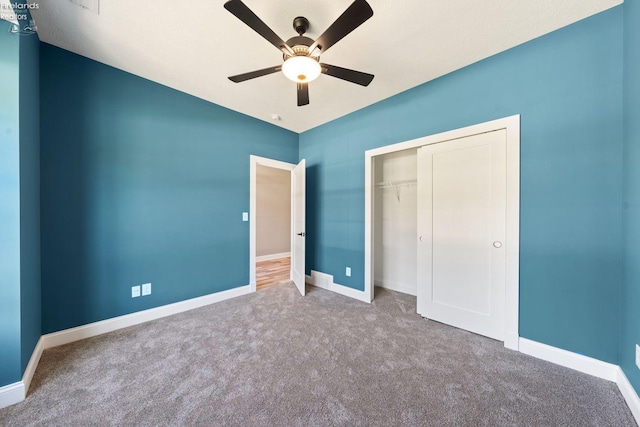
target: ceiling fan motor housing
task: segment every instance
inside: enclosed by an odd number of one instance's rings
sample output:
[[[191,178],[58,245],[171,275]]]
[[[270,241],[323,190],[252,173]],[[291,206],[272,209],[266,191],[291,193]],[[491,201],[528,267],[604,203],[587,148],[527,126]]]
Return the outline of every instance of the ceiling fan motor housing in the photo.
[[[304,36],[297,36],[293,37],[286,41],[286,44],[291,47],[294,53],[293,55],[289,54],[284,54],[283,57],[285,61],[290,58],[294,56],[307,56],[319,61],[319,51],[316,49],[314,53],[309,52],[309,47],[313,44],[314,40]]]
[[[293,26],[293,27],[297,33],[301,36],[308,30],[310,25],[309,21],[305,17],[299,16],[295,18],[294,17]]]

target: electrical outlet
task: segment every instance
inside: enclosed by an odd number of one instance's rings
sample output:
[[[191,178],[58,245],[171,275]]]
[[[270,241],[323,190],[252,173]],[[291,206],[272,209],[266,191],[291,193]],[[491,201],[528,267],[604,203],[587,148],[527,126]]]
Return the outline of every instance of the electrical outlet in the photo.
[[[142,296],[150,295],[151,293],[151,283],[147,283],[142,285]]]
[[[637,367],[640,369],[640,345],[636,345],[636,357],[635,359]]]
[[[351,277],[351,269],[350,267],[346,267],[346,271],[345,273],[347,277]]]
[[[138,284],[138,286],[133,286],[131,289],[131,294],[132,298],[140,297],[141,293],[141,288]]]

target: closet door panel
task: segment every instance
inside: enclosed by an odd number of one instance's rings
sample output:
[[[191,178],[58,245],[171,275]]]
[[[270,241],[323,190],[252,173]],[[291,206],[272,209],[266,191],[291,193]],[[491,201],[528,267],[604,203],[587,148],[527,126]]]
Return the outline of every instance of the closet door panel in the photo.
[[[422,147],[418,151],[418,312],[425,317],[500,340],[504,340],[505,260],[504,242],[506,231],[506,131],[497,131]]]

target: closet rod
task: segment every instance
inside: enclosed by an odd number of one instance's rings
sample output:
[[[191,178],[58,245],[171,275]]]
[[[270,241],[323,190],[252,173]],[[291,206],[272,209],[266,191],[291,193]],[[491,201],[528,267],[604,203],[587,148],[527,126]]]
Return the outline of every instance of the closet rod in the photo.
[[[404,185],[417,183],[417,179],[412,179],[410,180],[406,180],[386,181],[377,183],[377,186],[381,188],[389,188],[401,185]]]

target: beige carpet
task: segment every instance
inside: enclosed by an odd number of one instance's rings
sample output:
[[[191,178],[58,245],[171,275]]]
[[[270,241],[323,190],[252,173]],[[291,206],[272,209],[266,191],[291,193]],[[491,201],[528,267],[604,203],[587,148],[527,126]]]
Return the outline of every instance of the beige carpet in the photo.
[[[45,351],[26,401],[0,411],[0,426],[200,425],[277,426],[383,425],[484,426],[632,426],[636,425],[615,384],[504,349],[501,343],[424,319],[415,314],[415,297],[379,289],[373,306],[309,286],[307,297],[300,297],[292,283],[288,283],[256,293],[126,329]]]

